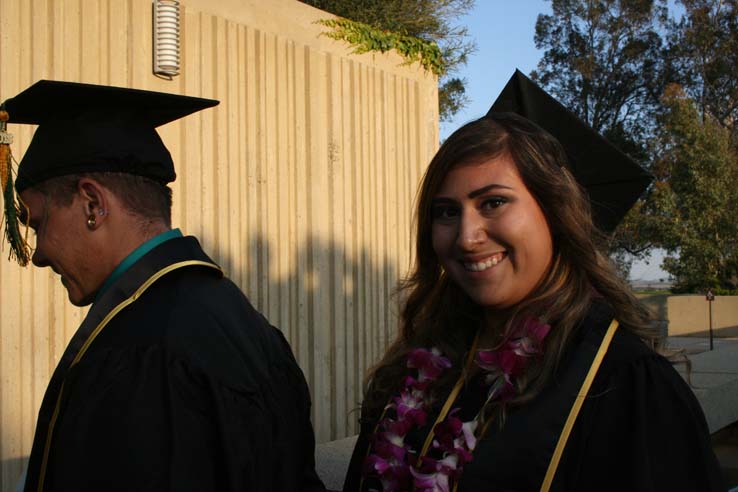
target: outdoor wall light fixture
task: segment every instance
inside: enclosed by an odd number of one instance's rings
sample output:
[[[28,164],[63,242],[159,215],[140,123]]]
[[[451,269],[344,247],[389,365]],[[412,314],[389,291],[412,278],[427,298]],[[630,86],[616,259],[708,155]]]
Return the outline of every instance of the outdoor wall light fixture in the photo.
[[[153,70],[155,75],[171,80],[173,76],[179,75],[180,67],[180,5],[178,0],[153,0]]]

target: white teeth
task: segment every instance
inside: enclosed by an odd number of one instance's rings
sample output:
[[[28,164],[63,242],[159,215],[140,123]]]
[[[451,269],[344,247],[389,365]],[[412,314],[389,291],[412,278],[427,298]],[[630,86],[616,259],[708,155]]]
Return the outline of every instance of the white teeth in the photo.
[[[471,271],[478,272],[483,271],[487,269],[497,265],[503,258],[494,257],[484,261],[473,263],[465,263],[463,264],[466,269]]]

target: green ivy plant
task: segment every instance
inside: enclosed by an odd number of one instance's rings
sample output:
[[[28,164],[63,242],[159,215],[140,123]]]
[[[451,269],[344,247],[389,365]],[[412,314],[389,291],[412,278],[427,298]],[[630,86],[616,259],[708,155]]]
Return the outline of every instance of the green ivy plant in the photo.
[[[342,18],[335,19],[323,19],[316,22],[329,28],[332,30],[323,34],[333,39],[345,41],[354,47],[354,53],[358,54],[375,51],[384,52],[394,49],[405,59],[408,65],[417,61],[426,69],[439,76],[445,74],[446,66],[440,49],[436,43],[415,37],[375,28],[366,24]]]

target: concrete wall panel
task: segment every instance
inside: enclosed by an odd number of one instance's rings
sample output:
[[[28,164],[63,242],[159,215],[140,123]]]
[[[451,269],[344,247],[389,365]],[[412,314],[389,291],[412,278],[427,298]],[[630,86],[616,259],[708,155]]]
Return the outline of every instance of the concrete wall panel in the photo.
[[[669,319],[669,335],[689,335],[704,336],[709,330],[710,307],[704,295],[669,296],[667,307]],[[716,296],[712,304],[712,314],[713,334],[720,336],[738,336],[738,296]]]
[[[709,333],[710,311],[710,306],[704,295],[651,295],[641,297],[642,301],[652,310],[656,319],[666,321],[668,325],[668,336],[705,336]],[[712,304],[712,317],[713,335],[721,337],[738,337],[738,296],[716,296]]]

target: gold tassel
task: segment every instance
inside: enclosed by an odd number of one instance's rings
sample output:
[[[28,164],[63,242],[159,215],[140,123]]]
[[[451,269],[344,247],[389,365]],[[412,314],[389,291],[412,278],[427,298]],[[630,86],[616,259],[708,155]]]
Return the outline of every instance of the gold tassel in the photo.
[[[25,234],[21,234],[20,221],[20,207],[25,206],[16,194],[14,189],[13,170],[13,158],[10,148],[12,141],[12,136],[5,131],[9,115],[4,109],[0,109],[0,190],[3,196],[4,206],[5,237],[10,246],[9,259],[13,258],[22,266],[26,266],[30,260],[31,250],[27,240],[28,224],[26,224]]]

